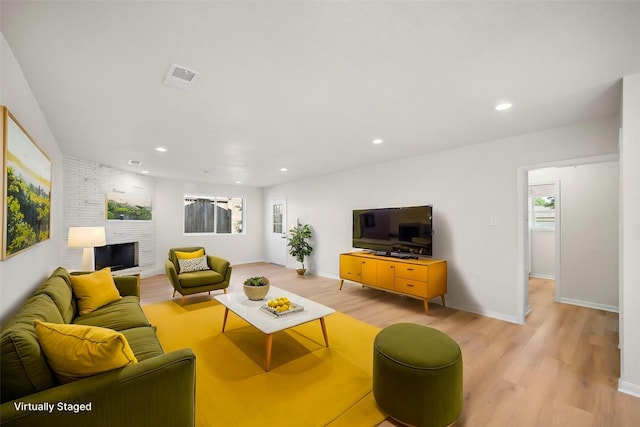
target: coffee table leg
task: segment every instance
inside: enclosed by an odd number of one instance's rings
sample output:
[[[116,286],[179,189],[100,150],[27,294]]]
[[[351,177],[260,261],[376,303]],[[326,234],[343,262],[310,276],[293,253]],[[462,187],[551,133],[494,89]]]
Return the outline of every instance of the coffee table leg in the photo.
[[[229,311],[229,309],[225,307],[224,317],[223,322],[222,328],[222,332],[226,331],[225,330],[226,323]]]
[[[324,322],[324,318],[319,318],[321,325],[324,339],[326,347],[329,347],[328,338],[325,321]]]
[[[267,335],[266,346],[266,360],[265,371],[269,371],[271,358],[272,346],[273,338],[273,334],[269,334]]]

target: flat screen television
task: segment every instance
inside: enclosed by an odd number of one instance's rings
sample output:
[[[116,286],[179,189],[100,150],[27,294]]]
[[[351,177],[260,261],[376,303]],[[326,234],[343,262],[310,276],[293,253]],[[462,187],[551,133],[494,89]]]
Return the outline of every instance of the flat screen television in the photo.
[[[138,242],[131,242],[127,243],[112,244],[94,248],[94,253],[95,269],[99,270],[106,267],[110,267],[112,271],[120,270],[139,266],[138,256],[139,248]]]
[[[378,255],[395,256],[401,257],[406,256],[424,256],[431,257],[433,253],[433,237],[432,216],[433,210],[431,205],[419,206],[383,208],[353,210],[352,244],[354,248],[371,250]]]

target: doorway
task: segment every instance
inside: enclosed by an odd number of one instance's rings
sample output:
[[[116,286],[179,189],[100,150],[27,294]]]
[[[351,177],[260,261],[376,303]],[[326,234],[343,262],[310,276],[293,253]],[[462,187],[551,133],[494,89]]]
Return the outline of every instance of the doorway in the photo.
[[[517,263],[516,267],[517,281],[516,295],[519,309],[517,321],[523,324],[530,310],[529,297],[529,278],[531,254],[531,241],[529,221],[529,177],[531,171],[548,168],[557,168],[562,186],[562,221],[558,205],[556,222],[557,241],[562,241],[562,247],[556,244],[554,275],[556,284],[556,301],[616,312],[618,298],[617,276],[618,272],[617,237],[618,154],[600,156],[519,167],[517,179]],[[597,261],[598,268],[584,268]],[[562,232],[558,229],[562,223]],[[558,195],[557,204],[561,201]]]
[[[268,219],[269,226],[268,231],[268,259],[270,263],[286,266],[287,262],[286,217],[286,198],[282,197],[269,200]]]
[[[546,168],[528,171],[528,223],[530,255],[528,269],[530,278],[548,279],[554,283],[554,295],[556,302],[560,294],[559,289],[560,280],[556,280],[561,276],[556,272],[560,265],[561,243],[560,237],[561,233],[560,208],[561,204],[560,193],[560,181],[555,173],[555,168]]]

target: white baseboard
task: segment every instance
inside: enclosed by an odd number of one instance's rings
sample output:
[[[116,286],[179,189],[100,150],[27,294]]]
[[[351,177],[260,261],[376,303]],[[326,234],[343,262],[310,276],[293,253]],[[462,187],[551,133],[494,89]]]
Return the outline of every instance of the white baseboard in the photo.
[[[621,379],[619,379],[618,384],[618,391],[627,394],[640,398],[640,385],[635,384],[624,381]]]
[[[596,303],[568,298],[558,298],[558,302],[590,308],[606,311],[610,312],[619,313],[619,307]]]
[[[458,310],[469,312],[477,314],[484,316],[493,318],[511,323],[520,324],[525,324],[516,316],[507,315],[503,313],[484,309],[480,307],[470,306],[464,305],[452,304],[447,300],[447,307],[454,308]]]
[[[546,279],[555,280],[555,276],[554,275],[550,275],[535,273],[531,273],[530,272],[529,277],[533,277],[537,278]]]

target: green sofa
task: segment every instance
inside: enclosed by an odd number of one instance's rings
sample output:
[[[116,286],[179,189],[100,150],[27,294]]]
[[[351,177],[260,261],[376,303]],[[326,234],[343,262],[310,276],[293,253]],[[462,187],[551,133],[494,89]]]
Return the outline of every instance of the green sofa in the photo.
[[[1,426],[121,426],[195,426],[195,357],[190,348],[165,353],[139,303],[138,278],[133,276],[113,277],[122,298],[85,315],[78,315],[77,303],[72,291],[70,273],[59,267],[24,303],[17,313],[3,325],[1,337],[1,391],[0,422]],[[117,330],[125,336],[138,361],[134,364],[64,384],[59,385],[42,352],[36,336],[33,323],[35,319],[50,323],[69,323],[103,327]]]

